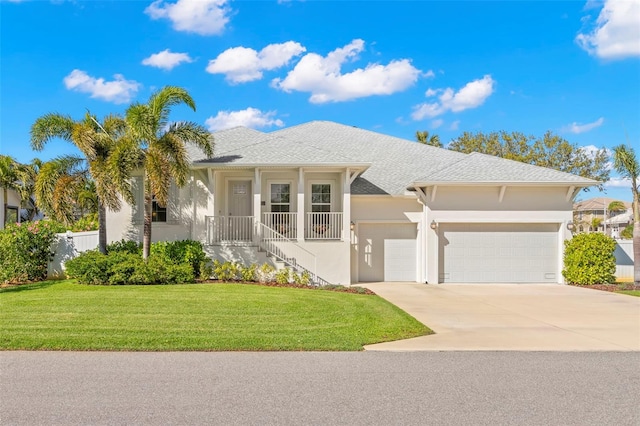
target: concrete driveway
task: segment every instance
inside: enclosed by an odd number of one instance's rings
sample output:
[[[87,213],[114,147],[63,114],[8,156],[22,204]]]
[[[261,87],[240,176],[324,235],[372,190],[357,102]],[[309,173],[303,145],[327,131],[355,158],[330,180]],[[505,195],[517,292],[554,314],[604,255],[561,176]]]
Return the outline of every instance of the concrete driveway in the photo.
[[[496,351],[640,351],[640,298],[571,286],[546,284],[456,284],[434,285],[386,282],[363,285],[402,309],[435,331],[436,335],[366,346],[365,350],[410,351],[475,351],[479,350]]]

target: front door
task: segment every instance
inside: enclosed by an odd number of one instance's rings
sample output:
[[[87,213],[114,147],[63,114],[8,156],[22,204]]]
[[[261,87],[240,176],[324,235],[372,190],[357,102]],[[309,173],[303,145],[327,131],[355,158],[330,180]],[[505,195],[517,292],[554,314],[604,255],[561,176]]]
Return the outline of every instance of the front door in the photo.
[[[251,180],[233,180],[229,182],[228,192],[229,196],[228,216],[251,216]]]
[[[227,221],[228,225],[227,234],[227,239],[237,241],[252,241],[254,223],[252,215],[252,210],[251,201],[252,197],[250,180],[230,180],[228,183],[228,216]]]

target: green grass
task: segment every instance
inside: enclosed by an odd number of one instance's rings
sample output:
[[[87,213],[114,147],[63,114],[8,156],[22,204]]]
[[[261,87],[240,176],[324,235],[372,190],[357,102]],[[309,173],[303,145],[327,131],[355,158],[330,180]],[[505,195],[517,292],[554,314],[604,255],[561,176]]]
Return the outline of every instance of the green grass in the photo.
[[[620,291],[616,291],[616,293],[619,293],[633,296],[640,297],[640,290],[618,290]]]
[[[217,284],[154,286],[84,286],[68,280],[46,282],[0,289],[0,350],[97,350],[168,351],[172,350],[235,351],[362,350],[363,345],[414,337],[433,333],[429,329],[395,306],[376,296],[342,293],[327,291],[234,284]]]

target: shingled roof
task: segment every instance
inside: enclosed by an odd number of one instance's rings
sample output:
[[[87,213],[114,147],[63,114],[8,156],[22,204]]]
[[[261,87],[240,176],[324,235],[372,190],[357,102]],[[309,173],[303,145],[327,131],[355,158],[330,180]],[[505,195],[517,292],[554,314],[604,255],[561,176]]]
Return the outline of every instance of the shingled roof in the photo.
[[[214,133],[215,143],[215,157],[206,159],[201,152],[190,149],[191,158],[196,166],[240,167],[332,164],[367,168],[354,182],[351,189],[352,194],[383,194],[400,195],[414,185],[448,183],[524,183],[565,184],[579,186],[595,185],[596,181],[549,169],[477,153],[464,154],[374,132],[327,121],[315,121],[267,133],[239,127]]]

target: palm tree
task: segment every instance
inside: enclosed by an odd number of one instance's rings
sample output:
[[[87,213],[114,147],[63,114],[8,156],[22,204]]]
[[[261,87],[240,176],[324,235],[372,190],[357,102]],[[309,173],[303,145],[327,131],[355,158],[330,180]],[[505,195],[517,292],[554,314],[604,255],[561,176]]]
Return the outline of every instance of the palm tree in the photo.
[[[626,207],[622,201],[613,201],[608,205],[607,209],[609,213],[618,212],[622,212],[626,211]]]
[[[438,135],[432,135],[430,136],[428,131],[416,131],[416,140],[420,143],[437,147],[442,148],[443,146]]]
[[[167,205],[169,191],[172,178],[180,188],[186,183],[189,167],[189,160],[186,150],[185,143],[195,144],[209,157],[213,155],[213,137],[204,127],[192,122],[169,122],[169,114],[173,106],[183,104],[196,111],[195,102],[186,90],[178,87],[167,86],[152,94],[147,103],[134,103],[127,109],[125,119],[131,138],[138,151],[140,160],[139,167],[143,169],[144,181],[143,258],[147,259],[150,252],[152,225],[152,207],[154,198],[160,205]],[[126,179],[125,175],[116,176],[116,181],[120,182]],[[129,150],[122,149],[123,153],[128,155]],[[116,156],[113,161],[119,161]]]
[[[19,193],[21,200],[21,207],[26,210],[27,215],[23,220],[33,221],[40,211],[40,210],[35,197],[35,185],[39,171],[43,164],[41,160],[35,158],[28,164],[20,164],[17,168],[16,173],[18,180],[15,190]]]
[[[106,208],[117,212],[121,206],[120,193],[124,196],[127,201],[132,201],[131,190],[121,181],[117,182],[113,179],[114,173],[111,169],[114,164],[109,162],[110,157],[119,145],[124,144],[126,127],[124,120],[120,116],[108,115],[100,124],[94,116],[87,112],[82,120],[76,122],[69,116],[54,113],[45,115],[37,119],[31,129],[31,146],[37,150],[42,150],[47,142],[54,138],[60,138],[72,143],[81,151],[84,156],[89,174],[95,183],[98,202],[99,240],[99,248],[101,252],[106,253],[107,238],[106,231]],[[62,180],[67,182],[70,188],[59,187],[60,192],[78,188],[73,185],[72,176],[67,176]],[[122,163],[119,173],[124,174],[129,172],[128,163]],[[58,194],[60,200],[64,199],[63,194]]]
[[[631,180],[631,189],[633,196],[632,206],[633,218],[633,239],[634,261],[634,281],[636,285],[640,284],[640,202],[639,198],[640,188],[639,182],[640,176],[640,163],[635,153],[634,149],[630,146],[622,144],[613,148],[613,153],[614,167],[622,176]]]
[[[37,177],[34,192],[41,209],[50,217],[68,226],[73,223],[80,198],[79,194],[82,189],[89,186],[91,181],[86,165],[86,161],[82,157],[76,156],[61,156],[43,164]]]
[[[19,163],[12,157],[4,155],[0,155],[0,187],[2,187],[3,193],[3,221],[6,222],[6,218],[8,203],[8,189],[15,189],[16,187],[18,178],[16,173]]]

